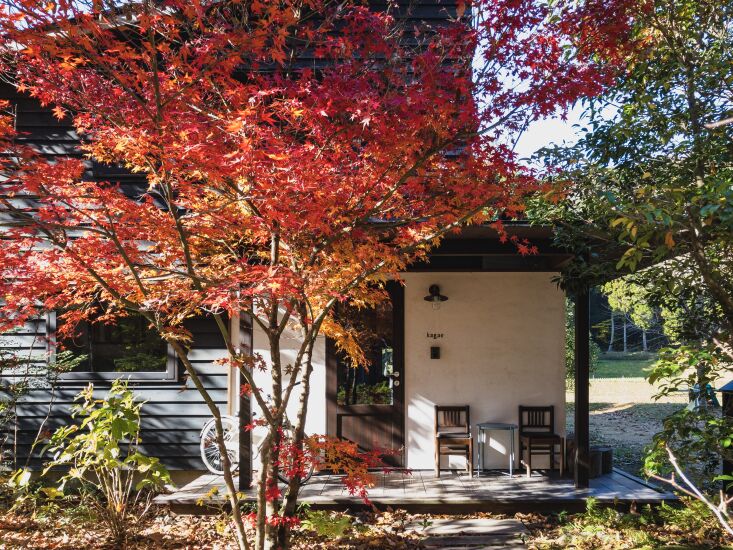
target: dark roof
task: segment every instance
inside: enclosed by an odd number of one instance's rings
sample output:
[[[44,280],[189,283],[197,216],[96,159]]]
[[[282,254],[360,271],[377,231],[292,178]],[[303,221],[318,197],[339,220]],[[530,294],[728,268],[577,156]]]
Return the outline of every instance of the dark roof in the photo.
[[[534,250],[529,254],[520,254],[517,243],[510,240],[502,241],[499,232],[491,226],[469,226],[462,229],[460,233],[447,236],[440,245],[432,250],[429,262],[416,262],[410,266],[409,271],[525,271],[560,272],[574,257],[572,252],[557,246],[554,241],[554,227],[547,225],[533,225],[521,222],[509,222],[504,224],[507,234],[516,237],[520,244],[525,244]]]

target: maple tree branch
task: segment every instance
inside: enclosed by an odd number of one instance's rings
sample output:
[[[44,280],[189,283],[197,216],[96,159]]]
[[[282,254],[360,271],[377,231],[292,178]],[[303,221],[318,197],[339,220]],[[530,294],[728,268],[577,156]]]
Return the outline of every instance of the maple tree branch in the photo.
[[[158,72],[159,72],[157,55],[158,51],[155,38],[155,31],[148,20],[147,36],[150,46],[151,78],[153,86],[155,101],[155,119],[158,126],[160,125],[163,116],[162,109],[163,109]],[[150,18],[150,0],[143,0],[144,13]]]
[[[733,536],[733,526],[731,526],[730,518],[726,506],[729,501],[721,496],[721,504],[717,506],[707,498],[693,482],[687,477],[677,461],[673,453],[669,447],[665,445],[670,463],[676,473],[682,481],[682,484],[676,481],[674,474],[668,479],[655,473],[651,473],[651,478],[661,481],[670,485],[677,490],[701,502],[714,514],[720,525],[727,532],[729,536]]]
[[[196,274],[189,248],[187,235],[176,212],[176,207],[168,197],[172,197],[172,191],[170,185],[166,185],[168,209],[173,218],[186,261],[186,267],[188,276],[198,290],[203,290],[200,280]],[[252,388],[252,392],[265,417],[270,422],[274,421],[270,412],[259,388],[250,372],[246,369],[240,369],[246,381]],[[231,358],[237,357],[228,335],[228,329],[222,332]],[[224,325],[222,320],[219,318],[216,322],[220,329]]]
[[[187,271],[190,275],[195,288],[201,291],[201,287],[195,275],[195,271],[192,257],[186,232],[180,217],[177,212],[178,208],[173,199],[173,192],[172,187],[169,182],[165,182],[166,197],[166,201],[169,212],[173,220],[176,231],[179,237],[179,242],[181,246],[185,261]]]
[[[114,228],[114,223],[108,211],[107,212],[109,224],[109,237],[115,245],[135,280],[138,287],[143,295],[147,297],[148,293],[142,282],[142,281],[139,275],[127,253],[119,239]]]
[[[144,286],[134,266],[122,244],[119,240],[114,227],[114,223],[108,209],[103,206],[109,225],[107,226],[103,224],[96,218],[74,204],[52,193],[46,195],[59,204],[69,209],[86,218],[92,225],[69,226],[69,224],[44,222],[45,227],[50,229],[52,227],[66,231],[77,229],[86,232],[95,233],[110,239],[117,249],[128,268],[142,294],[147,297],[148,292]],[[19,211],[12,203],[3,196],[0,200],[10,213],[17,216],[21,216],[25,219],[28,226],[33,226],[37,221],[37,216],[33,216],[31,213]]]
[[[150,263],[146,263],[134,262],[132,265],[137,268],[165,273],[171,275],[170,279],[174,276],[178,277],[182,277],[190,279],[196,279],[201,284],[214,285],[215,281],[212,280],[197,274],[192,275],[188,272],[175,269],[170,267],[166,267]],[[144,278],[150,280],[159,280],[163,278],[163,276],[150,276]]]
[[[307,330],[304,328],[303,338],[294,362],[289,381],[286,387],[284,396],[278,413],[284,414],[290,399],[293,390],[298,383],[298,377],[304,363],[304,358],[307,370],[310,365],[313,347],[321,328],[322,324],[326,317],[324,316],[310,326]],[[306,394],[309,384],[309,373],[305,373],[303,381],[304,386],[302,392]],[[301,312],[301,324],[305,327],[306,321]]]
[[[395,183],[375,205],[369,210],[356,219],[350,224],[342,227],[340,231],[322,241],[320,246],[315,246],[308,261],[308,265],[314,265],[318,255],[332,243],[336,241],[339,236],[351,232],[355,228],[366,223],[376,215],[386,203],[407,181],[431,157],[444,148],[442,144],[429,149],[419,157],[414,162],[397,180]],[[381,181],[389,172],[391,167],[387,167],[380,176],[377,181]]]
[[[52,232],[45,228],[43,222],[39,220],[34,223],[48,238],[50,243],[69,256],[73,260],[95,280],[111,297],[119,302],[122,306],[131,311],[143,311],[136,303],[131,301],[116,290],[86,261],[82,259],[80,255],[68,247],[68,242],[59,240]]]
[[[237,537],[245,548],[250,548],[243,522],[239,505],[238,491],[234,483],[228,452],[223,437],[223,428],[220,411],[201,381],[185,350],[181,345],[179,341],[173,338],[168,338],[167,340],[184,366],[188,375],[204,400],[214,418],[216,430],[216,440],[222,462],[223,477],[228,491],[228,495],[236,528]]]

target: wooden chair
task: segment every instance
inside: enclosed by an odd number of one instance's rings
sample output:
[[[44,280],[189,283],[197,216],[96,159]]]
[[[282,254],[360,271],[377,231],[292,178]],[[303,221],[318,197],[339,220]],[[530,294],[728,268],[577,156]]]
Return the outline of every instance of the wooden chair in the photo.
[[[560,463],[560,475],[564,474],[564,446],[565,442],[563,437],[555,433],[555,427],[554,406],[519,406],[519,452],[520,462],[525,464],[527,471],[527,477],[531,477],[532,455],[550,455],[550,468],[555,469],[555,447],[559,445]],[[527,461],[524,460],[524,450],[526,446],[527,452]]]
[[[465,456],[469,476],[473,477],[473,441],[471,430],[469,406],[441,406],[435,405],[435,476],[440,477],[440,457],[447,455],[461,455]]]

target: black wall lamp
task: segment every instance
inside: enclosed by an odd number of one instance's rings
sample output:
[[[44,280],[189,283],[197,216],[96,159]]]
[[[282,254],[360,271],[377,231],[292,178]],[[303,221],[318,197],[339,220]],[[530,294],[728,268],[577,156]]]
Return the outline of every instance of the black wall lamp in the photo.
[[[441,303],[448,300],[448,298],[440,293],[440,287],[436,284],[431,284],[428,290],[429,294],[423,298],[426,301],[431,302],[433,309],[439,309]]]

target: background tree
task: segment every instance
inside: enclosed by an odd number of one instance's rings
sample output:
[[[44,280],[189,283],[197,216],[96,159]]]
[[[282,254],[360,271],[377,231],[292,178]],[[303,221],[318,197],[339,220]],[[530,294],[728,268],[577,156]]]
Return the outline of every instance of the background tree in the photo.
[[[220,412],[198,378],[186,354],[191,335],[183,328],[183,320],[204,313],[214,317],[228,347],[227,363],[240,369],[267,428],[257,489],[256,547],[285,547],[300,485],[296,474],[282,496],[276,484],[283,419],[289,401],[299,399],[294,446],[302,449],[314,342],[320,332],[333,336],[352,357],[359,357],[359,346],[332,314],[336,304],[347,301],[354,307],[369,307],[386,298],[382,283],[419,259],[448,232],[475,223],[520,215],[524,194],[539,187],[531,173],[518,165],[506,144],[533,119],[564,109],[579,97],[596,94],[611,82],[626,49],[635,45],[626,33],[636,2],[481,1],[458,4],[454,18],[437,28],[404,29],[386,12],[375,13],[358,4],[305,0],[253,2],[146,1],[121,7],[115,2],[21,0],[5,2],[1,15],[3,73],[7,81],[74,122],[85,158],[140,174],[148,182],[145,193],[127,197],[114,182],[89,181],[79,158],[46,159],[16,143],[10,122],[3,123],[7,154],[2,161],[6,177],[0,202],[6,220],[0,257],[2,303],[0,329],[6,330],[46,310],[64,310],[61,337],[71,335],[80,321],[111,323],[131,313],[141,314],[173,349],[216,420],[226,486],[240,548],[250,547],[222,435]],[[268,338],[271,361],[266,364],[231,344],[226,316],[249,315]],[[286,328],[298,329],[303,340],[293,360],[283,358],[279,342]],[[273,387],[259,388],[251,370],[266,369]]]
[[[551,159],[565,167],[565,173],[575,183],[571,199],[549,213],[567,228],[566,237],[576,243],[591,235],[596,242],[584,241],[596,265],[593,273],[598,279],[623,269],[635,271],[654,262],[658,264],[645,280],[655,277],[656,294],[683,295],[686,288],[694,287],[705,299],[708,315],[714,319],[704,329],[719,341],[730,342],[732,317],[731,250],[733,216],[731,176],[731,127],[717,123],[730,117],[733,107],[730,87],[732,46],[730,26],[733,8],[714,2],[684,2],[656,0],[637,22],[636,37],[653,44],[629,65],[628,72],[608,93],[589,103],[587,131],[576,147],[551,151]]]
[[[550,156],[564,166],[564,176],[576,183],[567,201],[548,210],[566,228],[562,240],[582,249],[593,265],[576,263],[571,270],[593,282],[632,270],[634,283],[645,292],[645,307],[657,308],[668,318],[664,328],[682,348],[664,353],[651,378],[669,388],[702,387],[719,377],[729,375],[733,358],[733,155],[730,119],[733,112],[733,5],[714,1],[654,0],[641,12],[634,31],[638,40],[648,41],[649,47],[629,62],[626,74],[601,97],[589,103],[587,129],[576,147],[551,151]],[[657,467],[668,459],[664,441],[682,441],[678,447],[692,451],[686,457],[693,463],[692,450],[715,451],[718,458],[730,442],[731,426],[709,416],[706,408],[671,417],[656,442],[653,461],[648,465]],[[621,298],[634,301],[633,287],[624,287]]]
[[[627,279],[619,278],[605,284],[600,288],[608,300],[611,311],[611,322],[614,322],[614,312],[620,312],[623,317],[623,352],[628,351],[628,319],[632,322],[634,327],[642,331],[642,351],[648,351],[648,333],[657,323],[657,312],[649,303],[646,289],[641,285],[635,284]],[[609,342],[609,351],[612,351],[613,335]]]
[[[568,388],[574,387],[575,374],[576,370],[575,355],[575,311],[572,302],[566,298],[565,309],[565,362],[566,384]],[[590,344],[590,372],[593,376],[598,366],[601,355],[601,350],[589,331],[588,337]]]

